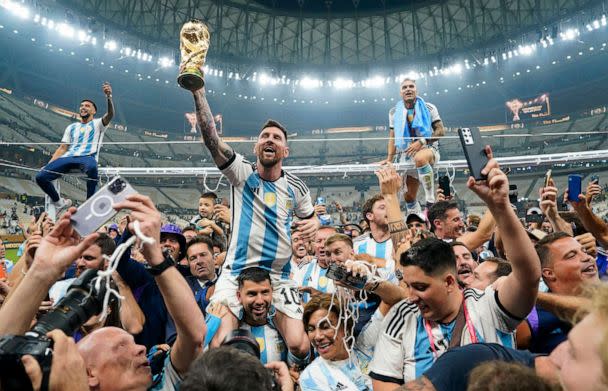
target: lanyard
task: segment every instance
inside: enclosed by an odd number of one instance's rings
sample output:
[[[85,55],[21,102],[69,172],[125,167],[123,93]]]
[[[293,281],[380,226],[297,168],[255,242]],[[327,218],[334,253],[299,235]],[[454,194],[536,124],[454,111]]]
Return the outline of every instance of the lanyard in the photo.
[[[463,313],[465,319],[465,323],[472,343],[478,343],[478,341],[476,333],[468,312],[465,298],[463,297],[462,305],[461,310]],[[432,328],[430,323],[428,320],[424,320],[424,324],[425,328],[435,360],[439,355],[436,349],[432,332]],[[455,330],[452,331],[452,336],[454,336],[454,332]],[[460,311],[457,317],[457,319],[460,315]],[[458,344],[460,343],[458,340]]]

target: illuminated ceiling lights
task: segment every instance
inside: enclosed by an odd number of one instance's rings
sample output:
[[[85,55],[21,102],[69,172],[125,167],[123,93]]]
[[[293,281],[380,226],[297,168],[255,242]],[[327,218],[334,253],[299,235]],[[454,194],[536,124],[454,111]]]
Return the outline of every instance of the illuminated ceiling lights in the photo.
[[[333,87],[340,90],[349,89],[353,88],[355,84],[353,80],[339,77],[332,82]]]
[[[579,29],[575,28],[570,28],[560,33],[560,36],[564,41],[573,40],[580,36],[580,32]]]
[[[382,87],[385,83],[385,78],[376,75],[376,76],[371,77],[361,82],[361,85],[366,88],[378,88]]]
[[[24,19],[28,19],[30,15],[29,9],[24,5],[18,2],[9,0],[0,1],[0,6],[6,9],[18,17]]]
[[[314,79],[307,76],[306,76],[300,80],[296,80],[296,85],[299,84],[302,88],[307,89],[312,89],[317,88],[323,86],[323,82],[322,81],[318,79]]]

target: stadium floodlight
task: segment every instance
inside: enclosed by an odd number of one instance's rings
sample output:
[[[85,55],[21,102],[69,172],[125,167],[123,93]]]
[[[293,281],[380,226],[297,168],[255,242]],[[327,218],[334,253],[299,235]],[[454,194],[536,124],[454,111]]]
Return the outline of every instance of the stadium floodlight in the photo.
[[[536,45],[534,44],[530,44],[528,45],[519,45],[518,50],[521,55],[528,56],[533,54],[536,49]]]
[[[132,51],[133,50],[129,47],[123,47],[125,48],[121,49],[120,53],[125,55],[126,56],[130,56]]]
[[[263,86],[267,85],[271,83],[271,78],[268,74],[264,73],[262,73],[260,74],[259,83]]]
[[[24,5],[18,2],[9,0],[0,1],[0,6],[1,6],[18,17],[24,19],[28,19],[30,15],[29,8]]]
[[[66,23],[59,23],[56,28],[56,30],[59,34],[60,35],[67,38],[74,38],[75,33],[74,28],[69,25]]]
[[[163,57],[159,58],[158,64],[163,68],[167,68],[173,65],[173,60],[167,57]]]
[[[602,15],[601,20],[600,18],[600,22],[602,26],[606,26],[607,24],[607,22],[606,15]]]
[[[55,23],[54,21],[49,19],[47,25],[48,28],[52,30],[53,29],[55,28]]]
[[[107,40],[104,44],[104,48],[110,51],[115,51],[118,47],[118,45],[116,41],[112,40],[108,41]]]
[[[565,31],[560,33],[560,38],[561,36],[562,40],[573,40],[577,38],[580,34],[580,32],[578,29],[574,28],[570,28]]]
[[[317,88],[322,85],[320,80],[311,78],[307,76],[306,76],[301,79],[299,84],[305,89],[310,89]]]
[[[350,89],[354,87],[354,83],[353,80],[339,77],[333,81],[333,87],[337,89]]]
[[[362,82],[362,85],[367,88],[379,88],[383,86],[384,84],[384,78],[380,76],[374,76],[372,77],[367,79]]]
[[[41,17],[39,16],[41,15],[37,14],[33,17],[35,18],[33,19],[35,23],[36,23],[40,22]]]
[[[594,20],[592,26],[593,24],[593,28],[595,29],[599,29],[600,27],[600,21],[598,20]]]

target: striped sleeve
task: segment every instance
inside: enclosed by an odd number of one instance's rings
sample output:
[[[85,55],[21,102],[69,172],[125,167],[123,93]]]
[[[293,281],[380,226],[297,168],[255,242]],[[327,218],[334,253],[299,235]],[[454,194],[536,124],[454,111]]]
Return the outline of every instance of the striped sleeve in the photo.
[[[249,176],[253,173],[253,166],[240,154],[235,152],[230,160],[226,164],[225,166],[219,168],[226,177],[232,186],[239,187],[242,183],[246,181]]]
[[[403,300],[392,308],[386,316],[383,322],[381,332],[374,350],[374,355],[369,367],[371,377],[378,380],[394,382],[400,385],[403,381],[404,373],[403,374],[404,362],[403,340],[405,330],[406,318],[415,312],[416,306],[405,300]]]
[[[292,174],[286,173],[286,177],[289,185],[294,190],[296,198],[295,213],[298,218],[303,219],[307,219],[312,217],[314,213],[314,209],[312,203],[310,192],[306,184],[299,178]]]

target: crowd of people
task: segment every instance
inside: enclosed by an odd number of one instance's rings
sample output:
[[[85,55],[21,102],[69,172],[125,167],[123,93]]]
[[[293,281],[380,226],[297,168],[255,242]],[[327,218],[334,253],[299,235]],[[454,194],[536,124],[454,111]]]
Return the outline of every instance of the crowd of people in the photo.
[[[390,112],[392,138],[387,159],[378,165],[379,194],[370,194],[361,208],[362,221],[352,221],[342,213],[339,224],[326,217],[332,211],[322,197],[314,202],[304,181],[282,169],[289,152],[286,127],[272,119],[263,125],[254,149],[256,162],[249,162],[219,138],[204,90],[192,91],[203,142],[232,188],[229,203],[210,191],[200,195],[197,216],[181,216],[190,224],[183,226],[164,221],[150,197],[134,193],[112,206],[122,217],[81,238],[71,223],[78,211],[49,184],[66,167],[83,167],[91,179],[96,179],[96,153],[111,115],[95,121],[96,105],[88,99],[81,103],[82,123],[66,128],[63,145],[53,157],[49,170],[37,175],[37,181],[51,197],[56,210],[30,221],[15,265],[4,259],[4,246],[0,247],[4,276],[0,281],[0,348],[10,336],[23,335],[49,314],[66,310],[65,300],[91,269],[112,278],[111,289],[120,296],[66,333],[65,328],[48,331],[53,356],[49,371],[32,355],[21,356],[22,368],[33,390],[379,390],[547,390],[588,391],[608,389],[608,289],[604,281],[607,271],[608,226],[592,209],[603,188],[594,180],[576,197],[567,197],[570,211],[560,212],[562,190],[549,177],[539,190],[539,219],[521,220],[509,197],[509,180],[487,146],[483,180],[468,179],[467,186],[486,207],[484,214],[464,216],[459,205],[434,184],[433,166],[440,158],[438,142],[444,130],[437,108],[418,97],[415,81],[406,78],[401,86],[402,101]],[[77,146],[79,132],[85,132],[94,144]],[[391,162],[411,163],[412,171],[398,172]],[[110,114],[113,110],[111,86],[104,84]],[[2,389],[16,373],[0,372]],[[424,202],[418,202],[418,185],[423,184]],[[87,194],[94,198],[96,181],[91,181]]]

